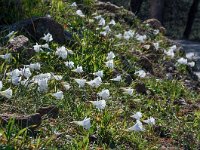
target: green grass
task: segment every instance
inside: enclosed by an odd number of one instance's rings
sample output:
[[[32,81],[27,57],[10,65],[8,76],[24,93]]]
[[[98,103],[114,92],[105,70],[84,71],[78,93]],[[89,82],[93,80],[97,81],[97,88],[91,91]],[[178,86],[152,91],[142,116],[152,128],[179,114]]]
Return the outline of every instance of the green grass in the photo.
[[[60,109],[59,117],[55,119],[43,117],[42,123],[34,132],[30,132],[28,128],[20,129],[11,119],[7,126],[0,125],[0,149],[70,149],[74,150],[81,149],[159,149],[164,145],[178,149],[184,148],[189,149],[199,149],[200,139],[200,113],[199,108],[192,108],[199,101],[199,92],[188,89],[184,83],[184,77],[188,76],[186,66],[178,66],[176,71],[184,76],[182,79],[175,78],[171,80],[167,80],[165,76],[166,72],[162,71],[162,76],[150,75],[144,78],[140,78],[133,73],[143,67],[137,63],[141,56],[146,56],[154,52],[142,48],[144,44],[140,43],[134,38],[128,41],[115,38],[116,34],[124,32],[124,26],[118,22],[115,26],[110,28],[112,31],[105,37],[99,35],[100,31],[96,30],[98,24],[97,20],[91,23],[92,15],[92,11],[87,11],[86,18],[81,18],[75,14],[77,8],[70,7],[68,3],[53,1],[49,12],[54,19],[67,26],[66,30],[73,33],[74,42],[70,44],[65,44],[66,48],[73,51],[75,55],[70,55],[64,60],[55,55],[56,48],[62,46],[50,41],[50,51],[37,53],[27,60],[23,60],[23,53],[13,54],[11,61],[6,61],[0,58],[0,78],[3,82],[3,90],[10,87],[13,91],[13,95],[11,99],[0,97],[0,113],[14,113],[28,115],[36,112],[37,109],[43,106],[55,105]],[[10,83],[4,74],[15,69],[36,62],[41,62],[41,71],[32,71],[32,76],[42,73],[53,73],[56,75],[62,75],[63,79],[59,81],[52,79],[48,82],[49,88],[46,93],[38,92],[36,83],[31,87],[25,87],[21,85],[15,86]],[[166,49],[170,46],[160,33],[156,36],[152,34],[153,29],[141,24],[139,20],[134,20],[135,24],[130,29],[137,31],[142,28],[147,32],[148,38],[145,42],[149,44],[160,41],[160,51]],[[144,120],[151,116],[155,118],[157,124],[153,125],[143,124],[145,131],[139,132],[129,132],[126,130],[137,122],[130,116],[139,111],[144,114],[141,120]],[[73,78],[84,78],[88,81],[94,79],[91,73],[100,70],[104,70],[103,84],[97,88],[92,88],[86,84],[84,88],[79,88]],[[132,96],[125,95],[120,88],[128,86],[125,80],[126,74],[130,74],[134,80],[129,86],[134,89],[137,83],[144,83],[148,90],[146,94],[137,93],[135,89]],[[104,89],[109,89],[111,95],[104,110],[99,111],[88,102],[96,100],[97,93]],[[177,54],[173,60],[167,57],[163,54],[156,60],[152,60],[154,69],[159,71],[163,70],[163,63],[167,60],[176,62],[176,59],[182,54]],[[73,61],[75,66],[79,65],[83,66],[84,73],[79,74],[73,72],[63,64],[68,60]],[[82,128],[71,121],[82,120],[86,117],[90,117],[91,121],[91,127],[88,131]],[[115,71],[106,67],[105,63],[107,55],[112,50],[116,56],[114,59],[115,65]],[[64,99],[60,100],[55,99],[51,94],[60,90],[64,91]],[[174,101],[181,98],[185,99],[188,104],[185,106],[175,105]],[[63,90],[61,81],[68,82],[72,87],[67,91]],[[122,75],[122,82],[109,81],[116,76],[116,72]],[[85,1],[86,5],[81,5],[82,10],[86,10],[93,4]],[[121,58],[122,54],[129,64],[124,64]],[[5,48],[0,54],[5,54],[11,50]],[[106,17],[106,24],[110,21],[110,17]],[[42,39],[39,44],[45,43]],[[29,45],[30,49],[35,43]],[[4,41],[4,46],[9,41]],[[45,7],[42,11],[46,11]]]

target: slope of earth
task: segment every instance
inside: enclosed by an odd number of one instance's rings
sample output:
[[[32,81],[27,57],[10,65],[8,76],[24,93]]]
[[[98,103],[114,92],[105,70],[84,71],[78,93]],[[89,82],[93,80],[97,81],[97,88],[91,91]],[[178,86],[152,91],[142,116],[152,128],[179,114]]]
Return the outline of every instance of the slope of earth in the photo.
[[[200,121],[199,80],[192,70],[194,66],[193,54],[185,55],[181,48],[162,35],[160,31],[136,19],[132,13],[120,7],[110,4],[96,1],[92,3],[79,4],[70,2],[52,1],[41,6],[42,0],[37,10],[45,9],[49,14],[47,18],[31,19],[32,24],[25,24],[31,20],[16,23],[23,26],[12,32],[11,30],[16,24],[6,27],[1,31],[0,70],[0,149],[99,149],[182,149],[200,149]],[[64,35],[64,43],[54,40],[60,37],[59,34]],[[52,23],[49,27],[46,22]],[[45,34],[40,37],[41,31]]]

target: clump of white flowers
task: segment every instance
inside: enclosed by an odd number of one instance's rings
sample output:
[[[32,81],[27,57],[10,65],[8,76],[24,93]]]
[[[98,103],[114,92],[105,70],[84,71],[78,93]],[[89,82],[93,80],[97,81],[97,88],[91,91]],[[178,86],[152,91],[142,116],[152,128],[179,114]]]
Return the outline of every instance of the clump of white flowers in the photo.
[[[98,95],[99,96],[103,99],[107,100],[108,98],[109,100],[110,94],[110,93],[108,89],[103,89],[101,92],[97,93]]]
[[[106,105],[106,101],[104,100],[101,100],[97,101],[90,101],[97,109],[102,110],[104,109]]]

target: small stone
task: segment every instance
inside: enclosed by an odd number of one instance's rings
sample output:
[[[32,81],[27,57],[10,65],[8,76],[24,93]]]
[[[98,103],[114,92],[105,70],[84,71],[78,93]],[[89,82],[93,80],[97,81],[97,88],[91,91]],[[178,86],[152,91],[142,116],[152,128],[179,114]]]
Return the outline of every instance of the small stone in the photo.
[[[23,35],[20,35],[14,38],[9,41],[9,45],[8,48],[12,49],[14,51],[18,51],[22,50],[28,45],[29,39]]]
[[[141,94],[145,94],[146,95],[147,94],[147,90],[145,84],[143,83],[136,83],[135,88],[136,92]]]

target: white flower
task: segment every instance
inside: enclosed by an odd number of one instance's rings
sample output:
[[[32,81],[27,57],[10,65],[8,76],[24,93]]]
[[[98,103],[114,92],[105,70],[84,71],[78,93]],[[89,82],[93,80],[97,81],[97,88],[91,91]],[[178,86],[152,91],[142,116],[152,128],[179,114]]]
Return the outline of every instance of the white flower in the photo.
[[[101,26],[105,26],[105,19],[103,18],[102,17],[99,21],[98,25]]]
[[[180,58],[176,61],[180,64],[186,65],[187,63],[187,59],[183,58]]]
[[[191,67],[194,67],[195,66],[195,62],[194,61],[186,63]]]
[[[109,80],[113,81],[117,81],[118,82],[122,80],[121,75],[116,75],[118,76],[112,79]]]
[[[74,121],[72,122],[80,126],[81,126],[85,129],[87,130],[90,129],[91,125],[90,120],[90,118],[85,118],[84,120],[80,121]]]
[[[121,33],[114,36],[117,37],[115,38],[122,39],[122,34]]]
[[[70,61],[66,61],[68,62],[64,62],[65,66],[70,68],[70,69],[74,68],[74,62]]]
[[[100,35],[105,36],[107,35],[107,32],[105,31],[101,32],[100,31]]]
[[[96,77],[95,79],[85,83],[89,84],[91,87],[96,87],[96,88],[100,86],[102,83],[101,77]]]
[[[77,15],[83,18],[84,17],[86,16],[82,13],[82,11],[81,10],[77,10],[76,13]]]
[[[123,93],[125,94],[132,95],[134,90],[131,88],[121,88],[124,92]]]
[[[42,45],[41,44],[41,48],[44,48],[49,49],[49,44],[47,43]]]
[[[15,32],[14,31],[10,32],[7,36],[6,34],[5,38],[9,38],[13,35],[14,35]]]
[[[172,50],[164,51],[164,52],[166,55],[172,57],[170,58],[174,58],[175,54],[173,50],[171,49]]]
[[[127,31],[125,31],[123,36],[124,38],[124,39],[128,40],[134,36],[135,32],[131,30]]]
[[[46,78],[42,79],[40,79],[37,81],[39,88],[38,86],[38,91],[41,92],[46,92],[48,89],[48,79]]]
[[[20,81],[21,81],[21,77],[17,77],[17,75],[15,78],[15,76],[11,78],[11,81],[13,85],[19,85]]]
[[[176,52],[174,51],[178,48],[176,47],[178,46],[174,45],[168,48],[170,49],[167,50],[171,51]]]
[[[109,99],[110,95],[110,93],[108,89],[105,89],[101,91],[102,92],[97,93],[101,98],[106,100]]]
[[[155,35],[157,35],[159,32],[158,28],[157,30],[154,30],[153,33]]]
[[[98,71],[92,74],[94,75],[102,78],[103,76],[103,70],[99,71]]]
[[[86,79],[74,79],[77,84],[78,82],[79,87],[84,87],[86,82]]]
[[[142,43],[144,43],[144,42],[147,38],[147,36],[145,35],[141,35],[137,34],[136,37],[136,39]]]
[[[77,66],[77,68],[71,71],[74,71],[72,72],[82,73],[83,71],[82,66]]]
[[[106,105],[106,101],[104,100],[101,100],[97,101],[90,101],[96,108],[100,110],[104,109]]]
[[[137,113],[131,116],[131,117],[137,119],[135,120],[140,120],[141,116],[142,118],[142,113],[140,112],[135,112]]]
[[[65,82],[62,82],[62,84],[64,87],[66,91],[70,89],[72,87],[68,84],[70,83]]]
[[[103,28],[105,31],[107,33],[111,31],[110,27],[108,25]]]
[[[3,85],[2,81],[0,81],[0,92],[1,90],[2,89]]]
[[[129,128],[128,127],[128,131],[144,131],[146,129],[143,128],[142,121],[141,123],[138,119],[136,123],[134,126],[133,126]]]
[[[40,44],[39,46],[37,42],[36,45],[33,46],[35,52],[39,52],[43,51],[42,48],[42,46]]]
[[[64,98],[63,92],[61,91],[59,91],[57,92],[53,94],[52,94],[56,99],[60,100]]]
[[[152,117],[149,118],[149,119],[142,121],[144,122],[151,125],[155,125],[155,119]]]
[[[21,75],[22,75],[22,71],[19,71],[19,69],[16,69],[8,73],[6,73],[6,75],[10,75],[12,77],[17,77]]]
[[[108,53],[106,58],[107,60],[111,60],[115,58],[115,55],[112,51]]]
[[[191,53],[186,53],[186,58],[190,60],[194,59],[195,55],[193,52],[189,52]]]
[[[27,78],[29,78],[32,74],[30,70],[30,68],[26,68],[22,69],[22,75]]]
[[[9,53],[8,53],[4,55],[0,55],[0,59],[1,58],[5,60],[9,60],[8,61],[11,59],[12,55]]]
[[[56,55],[62,58],[62,59],[66,59],[67,58],[67,54],[68,54],[66,49],[63,45],[62,47],[57,48],[55,55]]]
[[[47,42],[51,42],[53,39],[52,35],[49,33],[48,34],[44,34],[44,37],[41,38]]]
[[[66,49],[68,54],[74,55],[73,54],[75,53],[71,50]]]
[[[115,25],[116,24],[115,20],[112,19],[109,24],[110,25]]]
[[[0,91],[0,95],[9,99],[12,98],[12,89],[8,88],[10,89],[8,89],[4,91]]]
[[[159,48],[159,43],[157,42],[158,43],[153,43],[154,46],[157,51]]]
[[[29,65],[26,66],[28,67],[32,70],[40,70],[41,66],[41,64],[39,63],[33,63]]]
[[[99,20],[103,17],[100,15],[98,16],[93,17],[97,20]]]
[[[106,62],[105,63],[108,68],[113,69],[114,67],[114,61],[113,60],[109,60]]]
[[[58,81],[62,80],[63,76],[59,75],[53,75],[54,79]]]
[[[26,87],[29,85],[30,81],[29,79],[26,79],[20,82],[21,84],[22,85]],[[31,84],[30,83],[30,85],[31,85]]]
[[[77,7],[77,6],[76,2],[74,2],[69,6],[76,7]]]
[[[146,76],[146,72],[143,70],[138,70],[140,71],[136,71],[134,74],[142,78],[144,78]]]

